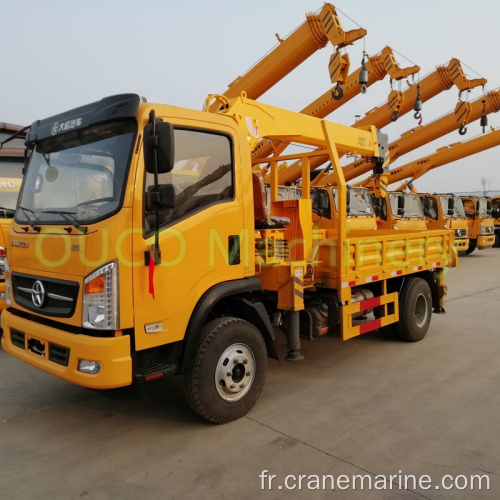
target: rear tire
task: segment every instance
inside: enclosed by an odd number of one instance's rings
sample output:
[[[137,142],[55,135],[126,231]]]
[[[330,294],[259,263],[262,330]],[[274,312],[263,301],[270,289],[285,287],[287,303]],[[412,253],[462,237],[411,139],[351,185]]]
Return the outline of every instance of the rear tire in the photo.
[[[422,340],[427,333],[431,321],[432,309],[432,301],[430,288],[428,283],[424,279],[416,277],[411,277],[407,279],[399,299],[399,321],[397,324],[397,329],[400,339],[411,342],[416,342]]]
[[[225,317],[216,319],[204,326],[195,354],[184,375],[184,385],[185,395],[189,405],[199,415],[210,422],[221,424],[235,420],[245,415],[255,404],[264,386],[267,370],[267,353],[264,340],[258,329],[246,321],[238,318]]]

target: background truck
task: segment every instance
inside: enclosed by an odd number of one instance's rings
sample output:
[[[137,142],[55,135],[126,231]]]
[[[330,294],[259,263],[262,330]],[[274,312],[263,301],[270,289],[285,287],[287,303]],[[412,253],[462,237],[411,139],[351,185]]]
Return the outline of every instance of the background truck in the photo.
[[[462,200],[468,223],[469,247],[466,253],[470,254],[477,248],[480,250],[492,247],[495,241],[494,228],[494,220],[492,216],[492,203],[489,198],[473,196],[459,196]]]
[[[458,252],[466,253],[469,247],[468,224],[461,198],[453,194],[435,194],[418,193],[422,200],[424,212],[427,222],[428,229],[451,229],[455,236],[454,245]]]
[[[373,204],[376,210],[378,227],[384,229],[407,230],[416,230],[421,231],[426,229],[427,225],[420,197],[416,194],[399,191],[392,191],[387,193],[385,197],[377,197],[373,192],[371,195]]]
[[[338,157],[346,153],[378,158],[378,137],[375,129],[359,130],[252,101],[243,96],[232,99],[216,95],[223,105],[219,112],[203,112],[147,102],[134,93],[112,97],[33,123],[26,142],[31,152],[14,220],[10,228],[6,281],[9,306],[2,315],[4,350],[25,362],[64,379],[90,388],[105,389],[135,386],[172,374],[183,374],[187,401],[201,417],[220,424],[241,417],[254,405],[265,383],[267,356],[276,357],[273,325],[285,328],[288,360],[300,360],[300,333],[325,332],[332,326],[339,328],[344,339],[395,323],[403,340],[420,341],[429,329],[432,309],[443,312],[445,268],[454,265],[453,234],[444,230],[395,234],[348,233],[345,222],[347,191]],[[313,227],[308,161],[315,152],[294,153],[304,163],[302,198],[279,201],[277,175],[280,163],[289,161],[291,156],[269,158],[271,173],[271,214],[267,214],[266,192],[250,152],[262,138],[292,139],[302,144],[326,149],[337,174],[338,228],[323,230]],[[329,312],[318,328],[314,311]],[[210,110],[213,96],[204,107]]]
[[[5,267],[4,262],[6,254],[7,244],[6,246],[8,228],[14,214],[22,179],[22,170],[24,163],[24,152],[25,152],[23,127],[17,125],[5,123],[0,123],[0,142],[1,146],[0,151],[0,313],[5,307]]]
[[[494,234],[495,238],[494,247],[499,249],[500,245],[500,196],[492,197],[492,216],[494,220]]]

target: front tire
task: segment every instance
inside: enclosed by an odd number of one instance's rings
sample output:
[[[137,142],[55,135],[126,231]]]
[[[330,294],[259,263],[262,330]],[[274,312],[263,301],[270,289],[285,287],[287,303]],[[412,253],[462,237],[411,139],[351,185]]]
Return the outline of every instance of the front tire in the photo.
[[[255,404],[264,386],[267,370],[267,353],[264,340],[258,329],[246,321],[238,318],[225,317],[216,319],[206,325],[202,331],[196,352],[184,375],[184,387],[186,399],[193,410],[199,415],[210,422],[221,424],[235,420],[245,415]]]
[[[471,254],[476,249],[477,245],[477,241],[476,239],[473,239],[469,240],[469,246],[465,253],[467,255]]]
[[[406,282],[399,299],[399,321],[397,324],[397,329],[400,339],[411,342],[416,342],[422,340],[427,333],[431,321],[432,309],[432,301],[430,287],[426,280],[416,277],[409,277]]]

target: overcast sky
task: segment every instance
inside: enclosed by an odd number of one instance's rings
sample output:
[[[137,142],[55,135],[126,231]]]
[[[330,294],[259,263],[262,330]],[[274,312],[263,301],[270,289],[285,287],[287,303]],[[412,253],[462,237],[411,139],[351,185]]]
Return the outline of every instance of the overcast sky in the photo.
[[[284,38],[305,20],[305,13],[320,11],[324,2],[309,0],[97,0],[0,0],[0,30],[3,48],[0,69],[0,121],[23,125],[114,94],[129,92],[140,94],[150,101],[200,109],[208,93],[223,93],[230,82],[243,73],[277,44],[275,33]],[[376,54],[387,45],[393,48],[400,66],[420,65],[420,79],[455,57],[460,59],[468,78],[487,77],[486,92],[500,87],[499,41],[500,0],[339,0],[334,3],[344,29],[366,28],[368,35],[347,49],[353,70],[359,67],[363,53]],[[416,185],[420,192],[455,192],[482,189],[481,177],[485,177],[491,190],[500,190],[499,147],[439,168],[421,178]],[[330,88],[328,63],[332,50],[330,46],[319,51],[262,97],[263,102],[299,111]],[[348,125],[374,107],[384,104],[391,89],[388,76],[328,116],[329,120]],[[393,166],[399,166],[431,153],[441,146],[469,139],[481,133],[480,123],[472,123],[464,137],[454,132],[401,157]],[[453,87],[423,104],[423,125],[453,110],[458,100],[458,91]],[[398,139],[403,132],[417,125],[411,112],[383,129],[392,141]],[[489,114],[489,126],[500,127],[500,113]],[[484,95],[480,87],[464,97],[471,101]]]

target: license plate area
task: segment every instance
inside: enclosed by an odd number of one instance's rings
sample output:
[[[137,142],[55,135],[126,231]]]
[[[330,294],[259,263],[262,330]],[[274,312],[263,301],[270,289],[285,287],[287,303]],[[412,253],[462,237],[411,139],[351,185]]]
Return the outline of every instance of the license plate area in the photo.
[[[27,349],[35,354],[39,356],[45,357],[46,347],[46,346],[45,342],[39,340],[34,338],[28,338],[27,343]]]

